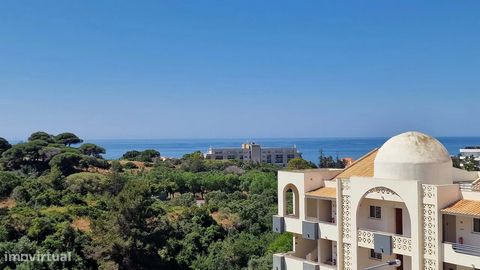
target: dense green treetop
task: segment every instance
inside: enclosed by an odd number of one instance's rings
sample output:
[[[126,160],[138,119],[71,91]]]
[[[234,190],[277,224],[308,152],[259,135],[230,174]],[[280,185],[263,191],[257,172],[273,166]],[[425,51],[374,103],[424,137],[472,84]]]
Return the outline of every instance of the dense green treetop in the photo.
[[[9,196],[15,187],[21,184],[22,178],[18,173],[12,172],[0,171],[0,197],[4,197]]]
[[[55,167],[66,175],[82,170],[87,170],[92,168],[103,169],[107,169],[111,166],[108,162],[102,159],[101,154],[105,153],[105,149],[99,146],[92,144],[85,144],[77,148],[68,146],[71,144],[81,142],[74,134],[68,133],[63,133],[57,136],[52,136],[45,132],[40,131],[32,134],[27,142],[18,143],[12,146],[5,141],[2,145],[2,140],[0,140],[0,147],[4,146],[0,151],[0,169],[14,171],[18,170],[29,175],[40,175],[48,171],[51,167]]]
[[[82,142],[84,141],[74,134],[69,132],[65,132],[57,135],[54,137],[56,142],[64,145],[69,146],[73,144],[77,144]]]
[[[1,157],[2,153],[11,148],[11,144],[5,139],[1,137],[0,138],[0,155]]]
[[[127,151],[126,153],[122,155],[122,159],[130,160],[134,160],[140,156],[141,152],[136,150],[130,150],[132,151]]]
[[[95,157],[100,159],[101,155],[106,153],[106,151],[104,148],[94,144],[90,143],[84,143],[86,144],[82,144],[79,148],[80,152],[81,152],[86,155]]]
[[[317,168],[317,166],[313,163],[302,158],[293,158],[288,162],[287,169],[290,170],[299,170],[306,169]]]
[[[160,157],[160,152],[156,150],[152,149],[147,149],[143,151],[138,151],[134,150],[126,152],[122,157],[122,159],[133,161],[150,162],[154,162],[156,159]]]
[[[319,159],[319,168],[344,168],[345,166],[345,162],[337,156],[338,157],[334,158],[331,156],[326,156],[323,154],[323,150],[320,150]]]
[[[49,143],[53,143],[54,141],[54,136],[42,131],[40,131],[32,133],[28,139],[28,141],[32,141],[39,140],[44,141]]]
[[[49,165],[53,168],[57,168],[58,169],[65,175],[69,175],[75,172],[75,167],[78,167],[82,158],[80,154],[68,152],[66,153],[62,153],[55,156],[49,161]]]

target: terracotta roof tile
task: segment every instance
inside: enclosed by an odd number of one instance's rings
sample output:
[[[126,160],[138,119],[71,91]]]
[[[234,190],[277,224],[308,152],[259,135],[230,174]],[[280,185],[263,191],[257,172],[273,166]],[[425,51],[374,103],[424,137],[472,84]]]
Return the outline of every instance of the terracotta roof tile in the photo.
[[[453,204],[448,207],[441,210],[441,212],[445,214],[460,215],[464,215],[480,217],[480,201],[470,200],[464,200],[462,199]]]
[[[374,149],[356,161],[342,172],[333,178],[338,179],[348,179],[353,176],[368,177],[373,177],[374,173],[374,161],[378,151],[378,149]]]
[[[332,179],[347,179],[353,176],[373,177],[374,171],[374,162],[378,149],[374,149],[354,162],[350,166],[345,169],[339,174]],[[336,198],[336,188],[330,187],[323,187],[306,193],[306,195],[318,197],[331,198]]]
[[[306,193],[307,196],[311,196],[327,198],[336,198],[336,188],[330,187],[323,187],[316,190],[309,192]]]

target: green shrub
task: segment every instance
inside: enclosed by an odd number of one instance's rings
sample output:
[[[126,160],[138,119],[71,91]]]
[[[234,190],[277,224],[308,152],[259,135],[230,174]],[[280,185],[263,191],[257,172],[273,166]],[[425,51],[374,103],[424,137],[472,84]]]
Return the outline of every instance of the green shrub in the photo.
[[[132,162],[128,162],[126,163],[125,163],[123,167],[126,169],[136,169],[139,167]]]
[[[17,173],[0,171],[0,196],[5,197],[10,196],[11,193],[14,188],[21,183],[22,178],[15,174]]]
[[[84,195],[88,193],[100,193],[104,192],[107,188],[108,184],[108,177],[104,175],[97,173],[83,172],[79,172],[81,173],[76,173],[68,176],[65,181],[66,187],[69,190]]]

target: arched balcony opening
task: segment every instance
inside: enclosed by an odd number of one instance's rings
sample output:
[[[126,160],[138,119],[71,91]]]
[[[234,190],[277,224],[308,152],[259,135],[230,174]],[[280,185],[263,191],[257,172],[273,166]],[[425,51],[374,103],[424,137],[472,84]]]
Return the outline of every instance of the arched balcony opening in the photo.
[[[389,260],[398,259],[402,261],[402,266],[397,269],[406,270],[412,269],[411,262],[412,251],[411,230],[411,218],[407,206],[401,197],[394,191],[385,187],[376,187],[367,191],[362,197],[357,207],[357,229],[358,251],[357,255],[358,261],[358,265],[361,269]]]
[[[383,187],[377,187],[372,189],[371,189],[364,194],[357,207],[357,225],[359,229],[382,232],[402,236],[411,237],[411,221],[408,209],[402,198],[397,193],[390,189]]]
[[[288,216],[298,218],[299,216],[299,196],[297,188],[292,184],[288,184],[284,189],[284,216]]]

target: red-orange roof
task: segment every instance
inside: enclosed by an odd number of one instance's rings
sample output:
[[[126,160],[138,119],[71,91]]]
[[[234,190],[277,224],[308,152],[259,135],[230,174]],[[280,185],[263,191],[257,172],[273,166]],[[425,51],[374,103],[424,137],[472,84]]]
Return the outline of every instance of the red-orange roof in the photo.
[[[441,210],[442,213],[446,214],[459,215],[463,215],[480,217],[480,201],[470,200],[466,200],[462,199],[453,204],[448,207]]]
[[[338,179],[348,179],[353,176],[368,177],[373,177],[374,173],[374,162],[378,149],[374,149],[357,160],[351,165],[338,175],[333,178]]]
[[[336,188],[332,187],[323,187],[316,190],[312,191],[306,193],[307,196],[311,196],[327,198],[336,198]]]

